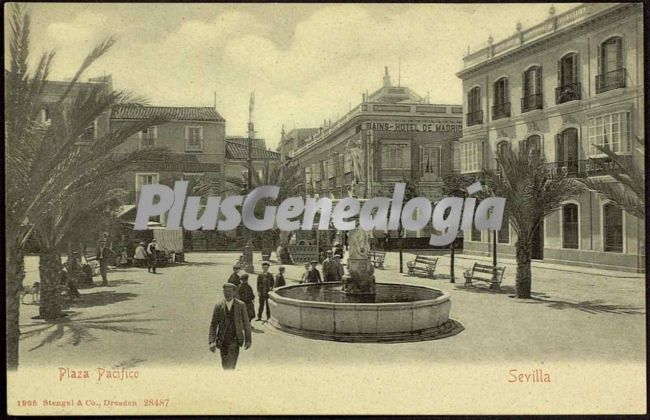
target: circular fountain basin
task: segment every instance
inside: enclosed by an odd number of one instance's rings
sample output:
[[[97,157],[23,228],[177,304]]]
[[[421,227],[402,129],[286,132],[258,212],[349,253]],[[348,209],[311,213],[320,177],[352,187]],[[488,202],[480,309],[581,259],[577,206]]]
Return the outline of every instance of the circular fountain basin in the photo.
[[[272,316],[271,323],[280,330],[309,337],[345,341],[388,341],[432,338],[433,335],[448,333],[455,327],[449,319],[451,303],[449,294],[434,288],[394,283],[376,283],[376,295],[351,295],[341,292],[341,283],[329,283],[292,285],[279,288],[269,294],[269,302]]]

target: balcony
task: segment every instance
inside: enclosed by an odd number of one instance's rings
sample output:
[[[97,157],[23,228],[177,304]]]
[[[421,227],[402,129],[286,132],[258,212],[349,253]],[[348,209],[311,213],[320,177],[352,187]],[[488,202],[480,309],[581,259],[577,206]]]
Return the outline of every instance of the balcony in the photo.
[[[546,164],[551,177],[561,174],[569,177],[578,178],[582,178],[607,175],[607,172],[605,171],[591,160],[587,159],[588,160],[577,160],[562,162],[553,162]],[[609,158],[602,158],[601,160],[608,166],[613,169],[617,167]],[[625,156],[624,159],[629,159],[632,157]]]
[[[466,114],[467,122],[467,126],[477,125],[478,124],[482,124],[483,122],[483,112],[482,110],[478,110],[476,111],[470,112]]]
[[[522,113],[525,113],[534,110],[543,108],[543,96],[540,92],[539,94],[534,94],[526,96],[521,98],[521,107]]]
[[[581,99],[581,83],[577,82],[578,83],[573,83],[567,84],[560,86],[555,89],[556,104],[561,104],[567,102]]]
[[[497,120],[503,118],[510,117],[510,106],[510,102],[505,102],[507,103],[502,103],[496,104],[492,106],[492,120]]]
[[[596,92],[597,94],[605,92],[611,90],[625,87],[626,73],[626,68],[622,68],[612,71],[596,76]]]

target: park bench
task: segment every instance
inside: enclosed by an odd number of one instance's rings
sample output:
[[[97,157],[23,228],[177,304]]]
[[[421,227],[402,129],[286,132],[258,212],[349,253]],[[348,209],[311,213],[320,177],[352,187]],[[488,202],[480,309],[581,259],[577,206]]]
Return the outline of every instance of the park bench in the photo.
[[[384,262],[386,254],[386,252],[380,251],[370,251],[369,255],[370,259],[370,260],[375,268],[385,269],[384,268]]]
[[[431,278],[435,278],[435,269],[438,261],[438,257],[427,256],[423,255],[416,255],[416,257],[414,260],[407,263],[408,271],[409,275],[423,274]]]
[[[465,280],[465,285],[472,285],[472,280],[483,281],[490,284],[490,288],[494,289],[498,289],[503,277],[505,270],[505,266],[496,267],[496,278],[494,275],[494,265],[481,264],[475,261],[472,270],[466,270],[464,274]]]

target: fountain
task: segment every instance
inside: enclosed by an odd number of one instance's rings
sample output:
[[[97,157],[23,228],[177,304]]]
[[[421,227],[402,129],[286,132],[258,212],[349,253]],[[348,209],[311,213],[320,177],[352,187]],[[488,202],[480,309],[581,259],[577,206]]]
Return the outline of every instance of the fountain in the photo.
[[[449,294],[435,288],[395,283],[375,283],[374,268],[368,258],[369,244],[367,233],[358,226],[349,236],[348,273],[341,282],[330,282],[318,284],[304,284],[284,286],[271,292],[269,296],[272,317],[270,321],[273,326],[282,331],[311,338],[356,342],[374,342],[415,341],[440,338],[456,334],[464,328],[458,323],[449,319],[451,303]]]

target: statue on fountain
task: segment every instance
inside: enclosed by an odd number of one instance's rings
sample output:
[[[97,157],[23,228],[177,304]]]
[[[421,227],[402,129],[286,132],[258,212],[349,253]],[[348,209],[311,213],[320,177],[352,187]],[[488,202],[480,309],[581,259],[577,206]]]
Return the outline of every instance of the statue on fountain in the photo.
[[[374,267],[369,258],[370,247],[369,234],[358,225],[349,235],[349,252],[347,262],[349,273],[343,277],[343,292],[350,294],[356,294],[375,295],[375,289]]]

